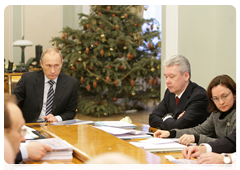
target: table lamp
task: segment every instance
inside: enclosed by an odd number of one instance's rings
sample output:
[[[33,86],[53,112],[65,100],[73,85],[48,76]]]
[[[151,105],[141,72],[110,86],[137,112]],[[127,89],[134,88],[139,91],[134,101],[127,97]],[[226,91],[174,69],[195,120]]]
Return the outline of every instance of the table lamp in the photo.
[[[21,59],[21,64],[24,65],[25,63],[25,57],[24,50],[26,46],[31,46],[34,44],[32,42],[28,40],[24,40],[24,36],[23,35],[22,40],[18,40],[13,43],[13,46],[18,47],[16,46],[20,46],[22,50]]]

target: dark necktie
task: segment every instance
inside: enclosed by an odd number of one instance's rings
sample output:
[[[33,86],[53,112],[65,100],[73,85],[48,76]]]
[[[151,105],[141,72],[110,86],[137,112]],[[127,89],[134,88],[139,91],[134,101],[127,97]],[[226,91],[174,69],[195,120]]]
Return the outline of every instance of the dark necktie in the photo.
[[[47,96],[46,111],[46,117],[47,115],[52,113],[52,105],[54,97],[54,93],[53,86],[55,82],[51,80],[50,80],[47,82],[51,85],[50,86]]]
[[[179,102],[179,98],[177,96],[176,99],[176,107],[178,103]]]

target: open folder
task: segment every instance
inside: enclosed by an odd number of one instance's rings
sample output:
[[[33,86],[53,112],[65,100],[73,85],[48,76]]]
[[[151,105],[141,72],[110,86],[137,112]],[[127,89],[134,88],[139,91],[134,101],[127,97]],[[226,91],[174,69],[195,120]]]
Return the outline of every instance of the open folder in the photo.
[[[176,138],[170,139],[158,138],[152,138],[144,140],[137,142],[130,142],[130,144],[134,145],[148,151],[153,152],[173,152],[181,151],[187,146],[180,144],[179,144],[178,140],[180,139]]]

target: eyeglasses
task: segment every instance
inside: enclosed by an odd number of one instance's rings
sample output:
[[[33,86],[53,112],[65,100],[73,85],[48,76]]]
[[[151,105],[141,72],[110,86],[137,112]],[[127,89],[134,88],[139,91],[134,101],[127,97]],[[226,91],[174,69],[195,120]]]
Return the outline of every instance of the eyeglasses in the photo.
[[[221,100],[226,101],[227,97],[230,95],[231,91],[227,94],[226,95],[222,95],[219,99],[218,97],[215,97],[211,98],[212,101],[216,103],[220,101],[220,99],[221,97]]]
[[[17,131],[20,135],[24,137],[26,135],[27,131],[27,129],[23,128],[25,129],[17,129],[9,128],[9,129]]]

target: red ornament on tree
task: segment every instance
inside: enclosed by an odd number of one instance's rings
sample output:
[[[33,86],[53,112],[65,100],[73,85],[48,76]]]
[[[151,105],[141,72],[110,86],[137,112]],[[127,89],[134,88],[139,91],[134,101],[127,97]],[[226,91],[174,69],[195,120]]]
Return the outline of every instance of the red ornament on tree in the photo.
[[[104,51],[105,50],[101,49],[100,54],[102,57],[104,55]]]
[[[113,13],[112,16],[113,17],[117,16]]]
[[[109,69],[112,69],[112,66],[108,66]]]
[[[89,85],[87,85],[87,90],[90,91],[91,90],[91,86]]]
[[[93,44],[97,46],[98,45],[98,41],[94,41],[96,42]]]
[[[127,18],[127,14],[124,14],[124,18]]]
[[[97,82],[93,82],[93,87],[96,88],[97,86]]]
[[[134,79],[131,79],[131,85],[133,86],[135,82]]]
[[[61,50],[61,47],[57,47],[58,50]]]
[[[150,86],[152,84],[152,80],[153,79],[149,78],[148,83]]]
[[[112,99],[115,101],[118,99],[116,97]]]
[[[155,77],[153,81],[153,85],[157,85],[158,81],[157,77]]]
[[[84,81],[84,77],[80,77],[82,78],[80,80],[82,84]]]
[[[77,37],[74,36],[72,36],[72,40],[73,40]]]
[[[148,45],[149,48],[152,48],[152,44],[150,42]]]
[[[75,65],[77,65],[78,61],[75,61]]]
[[[98,14],[100,16],[103,14],[99,11]]]
[[[153,23],[151,26],[151,30],[153,30]]]
[[[75,69],[74,65],[73,67],[72,65],[71,70],[74,71]]]
[[[122,55],[119,55],[119,58],[122,58]]]
[[[89,70],[93,70],[93,67],[89,66]]]
[[[115,29],[119,29],[119,25],[115,25]]]
[[[86,26],[87,30],[90,26],[88,23]]]
[[[119,67],[122,69],[124,69],[124,66],[122,65]]]
[[[116,78],[114,82],[115,86],[119,85],[118,84],[118,80]]]
[[[110,82],[110,77],[108,75],[106,78],[107,83],[108,82]]]
[[[89,47],[86,48],[86,53],[88,54],[90,50],[89,51]]]
[[[111,6],[107,6],[107,10],[111,10]]]

